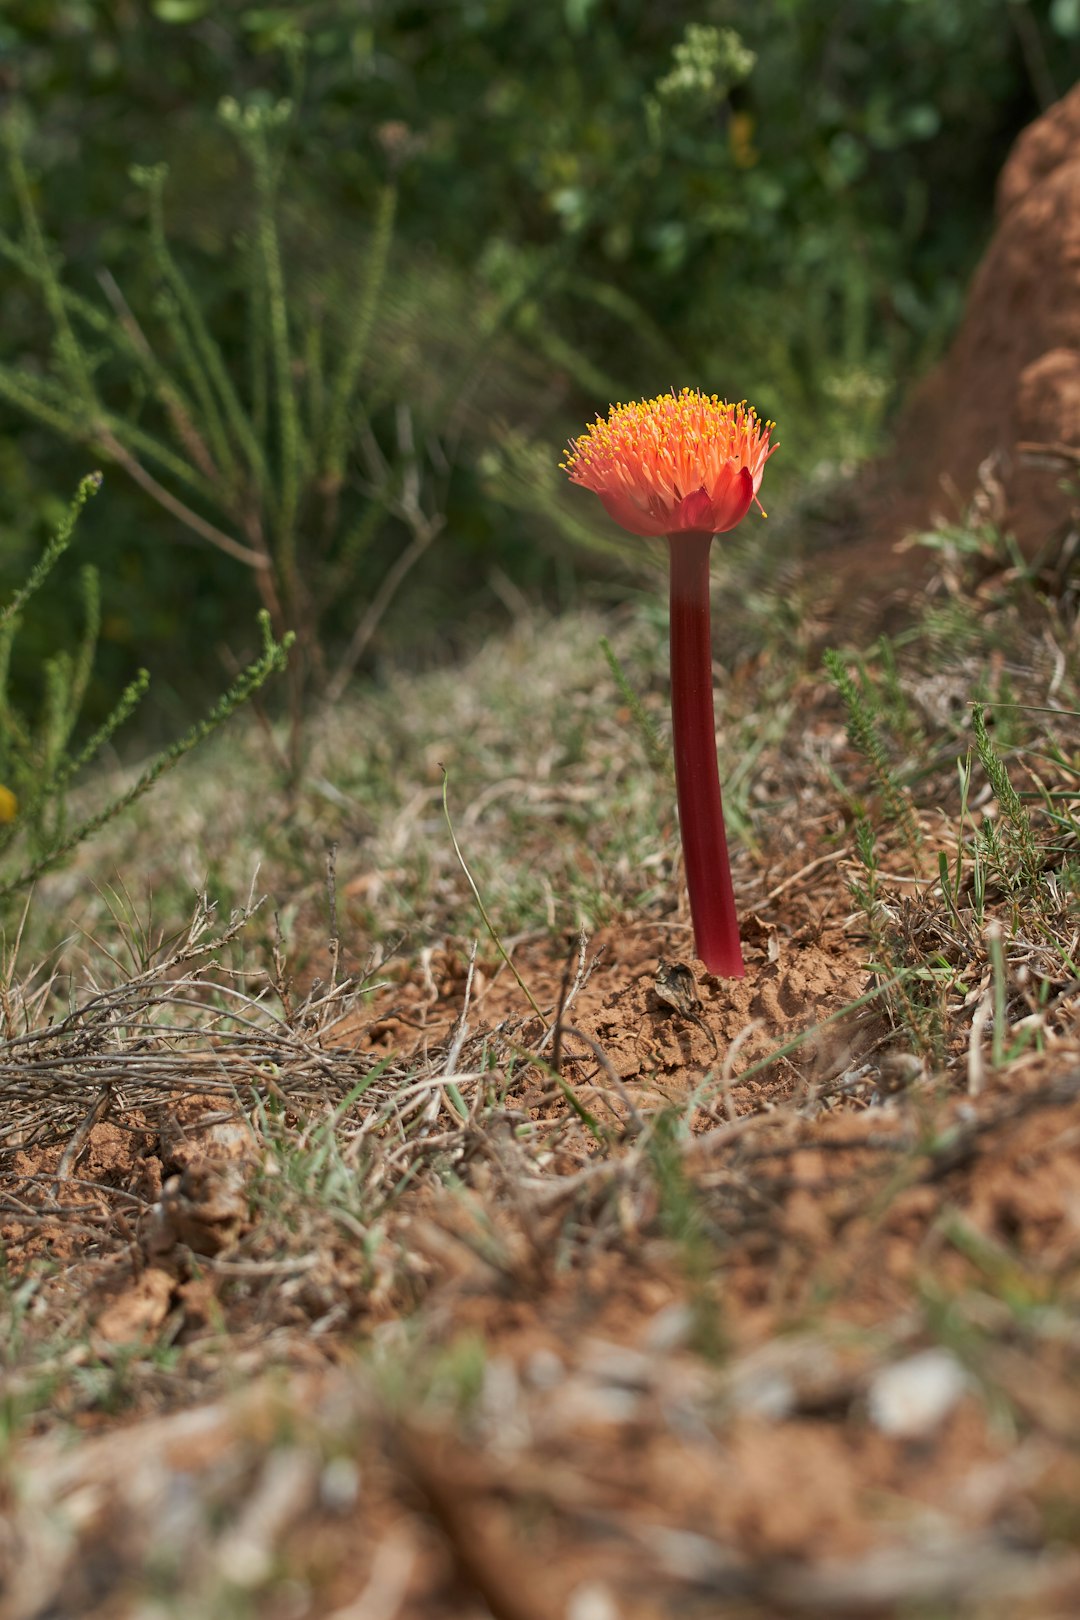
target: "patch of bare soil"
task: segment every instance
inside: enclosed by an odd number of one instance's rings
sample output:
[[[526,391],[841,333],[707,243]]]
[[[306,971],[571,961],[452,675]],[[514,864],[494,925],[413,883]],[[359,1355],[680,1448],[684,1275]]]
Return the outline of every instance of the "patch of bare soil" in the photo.
[[[704,974],[694,981],[693,1003],[685,1008],[663,991],[666,970],[692,971],[679,955],[693,949],[687,923],[641,923],[622,930],[600,930],[586,944],[587,966],[560,1023],[560,1054],[577,1093],[586,1100],[621,1081],[634,1082],[637,1101],[681,1100],[700,1082],[715,1090],[722,1076],[738,1098],[737,1076],[791,1039],[799,1038],[799,1048],[783,1066],[784,1078],[778,1081],[778,1064],[767,1064],[768,1076],[747,1085],[747,1101],[760,1106],[771,1085],[789,1097],[793,1074],[812,1078],[844,1048],[852,1028],[828,1029],[828,1020],[866,991],[868,979],[862,954],[838,923],[808,922],[804,896],[799,897],[790,916],[777,909],[767,927],[753,914],[743,921],[746,979],[726,982]],[[458,1018],[471,963],[464,955],[436,950],[426,958],[422,976],[411,976],[395,987],[385,1010],[368,1023],[361,1037],[377,1051],[385,1047],[414,1053],[448,1037]],[[521,1016],[522,990],[509,968],[491,948],[471,964],[469,1007],[490,1029]],[[555,1001],[579,952],[579,940],[567,938],[563,958],[553,957],[551,939],[523,939],[515,949],[514,964],[535,1000],[545,1006]]]

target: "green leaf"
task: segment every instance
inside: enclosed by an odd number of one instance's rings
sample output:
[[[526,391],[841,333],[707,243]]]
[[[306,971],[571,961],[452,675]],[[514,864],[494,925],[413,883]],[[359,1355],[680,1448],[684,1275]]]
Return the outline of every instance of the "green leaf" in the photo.
[[[595,7],[596,0],[564,0],[564,13],[569,32],[577,37],[584,34],[588,26],[590,14]]]
[[[210,0],[153,0],[153,13],[161,20],[170,24],[183,24],[195,21],[205,15],[210,8]]]
[[[1073,38],[1080,34],[1080,0],[1052,0],[1049,15],[1050,25],[1055,32],[1065,38]]]

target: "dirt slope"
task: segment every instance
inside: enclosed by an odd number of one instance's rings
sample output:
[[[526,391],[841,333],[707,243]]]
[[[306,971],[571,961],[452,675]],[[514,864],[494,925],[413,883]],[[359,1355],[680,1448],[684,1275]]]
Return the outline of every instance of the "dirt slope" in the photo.
[[[988,513],[1011,529],[1029,556],[1075,516],[1076,494],[1061,490],[1063,477],[1076,477],[1080,460],[1080,89],[1080,84],[1020,135],[999,178],[994,234],[972,283],[961,328],[945,358],[917,392],[900,419],[895,449],[877,471],[873,496],[875,532],[884,548],[908,531],[929,528],[936,514],[956,522],[981,490]]]

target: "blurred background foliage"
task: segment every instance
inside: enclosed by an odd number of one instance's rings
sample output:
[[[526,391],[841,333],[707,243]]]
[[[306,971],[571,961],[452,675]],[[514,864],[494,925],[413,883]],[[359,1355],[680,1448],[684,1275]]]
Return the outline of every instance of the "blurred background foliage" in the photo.
[[[779,422],[782,453],[769,466],[772,505],[809,479],[826,482],[875,448],[903,389],[940,351],[958,319],[966,280],[990,230],[995,177],[1016,132],[1074,83],[1080,68],[1080,0],[546,0],[468,0],[433,6],[390,0],[313,0],[255,6],[239,0],[9,0],[0,10],[0,98],[20,130],[29,197],[64,287],[114,322],[132,317],[165,375],[182,373],[172,302],[151,240],[152,166],[169,166],[162,194],[166,238],[269,458],[287,454],[290,429],[266,393],[266,277],[251,156],[219,111],[268,119],[267,158],[288,308],[288,350],[301,483],[294,534],[302,590],[285,617],[304,613],[305,580],[327,585],[303,679],[325,687],[375,598],[379,611],[353,662],[365,670],[386,650],[420,660],[443,656],[526,591],[559,598],[622,567],[596,507],[560,486],[558,446],[608,401],[689,383],[752,402]],[[58,400],[73,432],[0,400],[0,587],[23,576],[82,475],[102,463],[107,493],[86,515],[81,546],[102,573],[101,652],[85,707],[89,724],[138,665],[153,662],[171,724],[245,660],[258,597],[250,567],[208,545],[120,469],[68,388],[41,280],[28,266],[27,212],[9,179],[0,191],[0,366]],[[135,432],[163,432],[163,396],[89,329],[85,350],[97,397]],[[337,361],[370,313],[339,489],[318,446]],[[69,579],[19,647],[28,672],[79,631],[80,600]],[[395,584],[394,567],[417,534],[403,502],[410,490],[439,533]],[[377,235],[393,212],[393,232],[375,309],[357,311]],[[281,503],[281,491],[235,485],[221,509],[235,518],[243,499]],[[184,498],[207,521],[225,522],[198,489]]]

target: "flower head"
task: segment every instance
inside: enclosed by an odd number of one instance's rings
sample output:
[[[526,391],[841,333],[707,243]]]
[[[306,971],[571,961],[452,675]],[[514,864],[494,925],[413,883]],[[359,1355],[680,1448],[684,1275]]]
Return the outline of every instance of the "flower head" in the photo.
[[[605,420],[598,417],[581,437],[571,441],[564,469],[575,482],[597,493],[610,516],[630,532],[644,536],[669,535],[685,529],[721,533],[736,527],[758,495],[766,461],[776,447],[769,442],[774,423],[762,421],[747,403],[731,404],[686,387],[643,402],[612,405]]]

